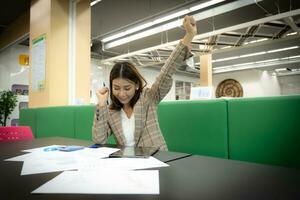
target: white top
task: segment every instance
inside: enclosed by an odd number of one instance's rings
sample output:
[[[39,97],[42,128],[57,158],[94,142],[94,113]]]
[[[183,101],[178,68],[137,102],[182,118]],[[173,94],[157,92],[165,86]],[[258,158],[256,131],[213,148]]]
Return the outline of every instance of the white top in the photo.
[[[128,118],[124,110],[122,108],[121,110],[121,114],[122,128],[126,143],[125,145],[128,146],[134,146],[135,144],[134,137],[135,125],[135,121],[134,114],[133,112],[130,118]]]

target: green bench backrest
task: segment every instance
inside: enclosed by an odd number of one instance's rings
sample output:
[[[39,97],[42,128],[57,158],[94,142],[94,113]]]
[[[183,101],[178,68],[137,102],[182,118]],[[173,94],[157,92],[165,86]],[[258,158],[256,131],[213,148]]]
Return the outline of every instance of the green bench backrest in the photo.
[[[92,129],[93,121],[95,106],[91,105],[86,106],[66,106],[48,107],[42,108],[22,109],[20,113],[20,125],[24,125],[31,126],[33,132],[36,138],[45,137],[50,137],[57,136],[73,138],[88,140],[92,140]],[[108,141],[109,144],[116,144],[115,140],[113,136],[111,136]]]
[[[35,138],[37,138],[36,121],[36,109],[34,108],[30,108],[32,109],[22,109],[20,110],[19,123],[20,126],[30,126]]]
[[[42,137],[48,137],[57,136],[73,138],[75,137],[74,108],[74,106],[62,106],[60,107],[53,107],[37,108],[36,111],[36,134],[37,138]]]
[[[194,154],[205,155],[247,161],[268,164],[300,168],[300,128],[299,124],[300,114],[300,95],[296,96],[267,97],[255,98],[247,98],[223,100],[222,99],[197,101],[181,101],[163,102],[158,105],[158,114],[160,126],[170,151],[184,152]],[[42,137],[57,136],[76,138],[80,139],[91,140],[92,136],[92,126],[95,106],[90,105],[88,106],[66,106],[28,109],[22,109],[20,113],[20,125],[30,125],[36,138]],[[110,137],[108,143],[112,144],[116,142],[113,137]]]
[[[239,160],[292,167],[300,168],[300,128],[299,124],[300,116],[300,96],[282,96],[278,97],[272,97],[237,99],[228,100],[228,117],[229,139],[229,158]]]
[[[199,101],[183,101],[161,102],[158,108],[158,114],[160,127],[170,151],[184,152],[193,154],[213,156],[217,157],[228,158],[227,126],[227,110],[226,101],[222,100],[203,100]]]

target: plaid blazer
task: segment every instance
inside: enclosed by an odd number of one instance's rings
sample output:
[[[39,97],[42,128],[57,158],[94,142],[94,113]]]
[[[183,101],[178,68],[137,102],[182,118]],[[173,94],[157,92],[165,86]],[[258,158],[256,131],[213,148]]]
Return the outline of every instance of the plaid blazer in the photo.
[[[158,147],[162,150],[167,150],[167,146],[160,129],[157,114],[157,106],[162,99],[164,98],[171,88],[173,81],[172,76],[175,70],[183,65],[183,61],[189,57],[192,56],[187,46],[180,42],[173,51],[161,69],[161,71],[156,80],[150,88],[145,88],[139,98],[133,109],[135,120],[135,130],[134,135],[135,145],[139,147]],[[126,143],[122,129],[121,114],[119,110],[110,110],[107,105],[106,107],[96,108],[92,130],[93,140],[96,143],[101,144],[105,144],[109,136],[113,133],[118,145],[126,146],[125,141]]]

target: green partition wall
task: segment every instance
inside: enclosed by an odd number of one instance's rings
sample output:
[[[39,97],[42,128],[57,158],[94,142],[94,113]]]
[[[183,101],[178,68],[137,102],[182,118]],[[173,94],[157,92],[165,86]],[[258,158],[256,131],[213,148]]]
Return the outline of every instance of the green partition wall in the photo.
[[[217,157],[228,158],[227,129],[227,110],[226,101],[222,100],[203,100],[201,101],[181,101],[163,102],[159,104],[158,112],[160,127],[170,151],[173,151],[189,153],[201,155],[215,156]]]

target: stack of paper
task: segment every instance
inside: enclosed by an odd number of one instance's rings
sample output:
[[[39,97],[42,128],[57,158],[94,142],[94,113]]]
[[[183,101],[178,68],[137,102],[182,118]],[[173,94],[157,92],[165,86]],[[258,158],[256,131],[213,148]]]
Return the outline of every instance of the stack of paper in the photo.
[[[152,157],[146,158],[108,158],[108,155],[120,149],[106,147],[96,148],[85,148],[81,150],[69,152],[57,151],[46,151],[44,150],[58,147],[61,145],[52,145],[50,146],[26,150],[22,152],[29,152],[26,154],[8,159],[5,161],[22,161],[23,165],[21,175],[25,175],[61,171],[65,171],[56,177],[33,191],[32,193],[70,193],[93,194],[159,194],[159,177],[158,170],[151,170],[135,171],[138,169],[142,169],[162,167],[166,167],[168,165]],[[75,171],[66,171],[67,170],[77,170]]]

